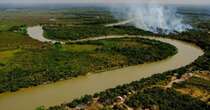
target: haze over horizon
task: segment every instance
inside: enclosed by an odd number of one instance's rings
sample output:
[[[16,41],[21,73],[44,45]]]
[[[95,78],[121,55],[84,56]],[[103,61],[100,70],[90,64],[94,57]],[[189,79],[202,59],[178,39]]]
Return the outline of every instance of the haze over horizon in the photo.
[[[111,0],[10,0],[4,1],[6,0],[0,0],[0,3],[4,3],[19,4],[32,4],[49,3],[100,3],[107,4],[124,3],[151,3],[168,4],[189,4],[206,5],[210,5],[210,0],[198,0],[200,1],[196,0],[197,1],[193,0],[113,0],[115,1]]]

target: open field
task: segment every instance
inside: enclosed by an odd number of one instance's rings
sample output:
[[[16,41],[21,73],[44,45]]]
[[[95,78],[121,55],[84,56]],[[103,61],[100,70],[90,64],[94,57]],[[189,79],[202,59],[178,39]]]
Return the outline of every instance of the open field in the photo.
[[[78,30],[65,30],[69,33],[72,33],[77,39],[85,37],[85,33],[87,35],[99,36],[105,34],[99,31],[97,35],[95,30],[98,29],[98,26],[102,27],[106,23],[111,23],[116,21],[106,10],[98,10],[90,8],[82,9],[81,7],[69,10],[55,11],[39,10],[35,11],[24,9],[21,10],[1,11],[2,16],[1,16],[0,41],[0,54],[2,59],[0,68],[1,76],[1,83],[0,90],[1,92],[10,91],[15,91],[21,88],[42,84],[78,76],[79,75],[84,75],[90,72],[105,71],[114,68],[120,68],[126,66],[134,65],[160,60],[177,53],[175,47],[155,41],[151,41],[144,39],[131,39],[127,38],[118,40],[119,39],[115,39],[94,41],[76,44],[70,44],[62,45],[58,43],[53,45],[48,43],[42,43],[32,39],[27,36],[25,27],[24,25],[28,26],[41,24],[48,25],[56,25],[60,30],[67,29],[58,26],[79,25],[85,25],[84,29],[89,29],[93,32],[86,32],[78,28]],[[130,32],[129,30],[122,28],[121,31],[126,34]],[[96,23],[99,25],[91,25],[94,29],[85,27]],[[112,29],[110,29],[105,32],[111,33]],[[77,37],[71,32],[78,33]],[[65,37],[63,33],[61,31],[61,36]],[[136,29],[131,26],[130,30]],[[85,32],[80,35],[79,32]],[[58,36],[54,39],[60,39]],[[66,39],[72,39],[71,37]]]
[[[31,10],[27,9],[13,10],[1,10],[0,23],[0,92],[2,93],[10,91],[14,92],[22,88],[26,88],[68,79],[92,73],[100,74],[101,71],[106,71],[149,62],[160,61],[176,54],[177,52],[176,48],[169,44],[153,40],[133,38],[107,39],[101,40],[62,44],[58,43],[53,44],[45,42],[40,42],[29,37],[25,32],[27,27],[41,24],[45,32],[45,37],[50,39],[63,40],[75,40],[94,37],[113,35],[150,35],[181,40],[195,44],[201,47],[206,53],[188,66],[175,70],[159,74],[123,85],[92,95],[86,95],[80,99],[76,99],[71,102],[66,102],[61,105],[48,108],[50,110],[62,110],[78,108],[87,109],[93,109],[115,110],[117,109],[122,110],[130,108],[139,109],[163,110],[167,109],[180,110],[209,110],[209,72],[206,76],[198,75],[201,77],[193,77],[178,84],[173,84],[172,87],[166,89],[165,87],[175,75],[178,79],[184,74],[188,72],[201,71],[210,71],[210,24],[209,19],[205,20],[201,20],[197,17],[185,22],[190,22],[197,28],[182,33],[166,35],[155,34],[138,29],[132,26],[127,25],[110,27],[106,27],[105,24],[113,23],[118,21],[107,10],[100,8],[89,8],[77,8],[57,10]],[[44,110],[44,107],[40,107],[36,110]],[[118,102],[119,97],[124,98]]]
[[[147,108],[152,110],[163,109],[186,110],[186,109],[197,110],[208,110],[210,107],[208,104],[209,99],[207,97],[209,85],[209,82],[205,75],[205,79],[192,77],[184,82],[175,87],[176,89],[173,87],[165,90],[165,86],[169,83],[171,79],[174,75],[178,75],[178,78],[187,72],[192,71],[202,71],[200,70],[209,71],[210,69],[210,61],[209,57],[210,53],[210,43],[209,45],[210,39],[209,28],[209,24],[208,20],[206,21],[202,21],[196,18],[192,21],[192,24],[202,30],[190,30],[187,32],[180,33],[177,35],[171,34],[173,35],[162,35],[164,37],[176,39],[194,43],[198,45],[203,48],[206,53],[193,63],[185,67],[172,71],[166,72],[162,74],[155,75],[149,78],[144,79],[128,84],[116,87],[116,88],[109,89],[103,92],[97,93],[94,96],[88,95],[85,96],[80,99],[77,99],[69,103],[65,103],[59,106],[50,107],[49,110],[63,110],[71,108],[93,109],[116,110],[114,109],[124,110],[131,109],[131,108],[135,109],[139,108],[143,109],[147,109]],[[195,20],[199,20],[196,22],[195,24]],[[120,96],[122,100],[118,98]],[[207,72],[207,77],[209,74]],[[164,101],[161,99],[166,99]],[[156,34],[157,36],[161,35]]]
[[[40,84],[57,81],[62,79],[66,79],[80,75],[84,75],[90,72],[105,71],[114,68],[120,68],[126,66],[141,64],[146,62],[150,62],[160,60],[172,55],[176,53],[176,48],[170,45],[166,44],[156,41],[152,41],[144,39],[132,39],[128,38],[92,41],[81,43],[70,44],[62,45],[58,43],[54,44],[45,44],[31,39],[21,34],[15,33],[8,33],[1,32],[1,40],[2,42],[0,48],[2,50],[0,53],[2,59],[5,58],[1,62],[1,66],[0,70],[1,74],[1,84],[0,88],[1,92],[10,91],[15,91],[20,88],[38,85]]]
[[[206,71],[201,73],[197,72],[196,73],[195,71],[194,76],[183,82],[175,84],[174,85],[175,90],[176,90],[182,93],[183,94],[187,94],[197,98],[209,104],[210,104],[210,73]]]
[[[91,9],[75,9],[68,11],[64,12],[64,16],[56,19],[55,18],[53,22],[43,23],[44,34],[47,38],[51,39],[64,40],[75,40],[87,38],[92,37],[104,36],[111,35],[122,35],[126,34],[133,35],[152,35],[150,34],[152,33],[143,31],[132,26],[120,26],[108,27],[105,25],[119,21],[113,17],[111,13],[105,10],[99,9],[89,8]]]

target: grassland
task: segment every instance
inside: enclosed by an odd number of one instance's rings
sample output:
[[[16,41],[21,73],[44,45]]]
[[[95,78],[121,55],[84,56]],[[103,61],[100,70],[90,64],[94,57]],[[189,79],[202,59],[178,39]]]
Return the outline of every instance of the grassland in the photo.
[[[205,72],[199,73],[200,72],[196,72],[195,71],[194,76],[187,80],[183,82],[174,84],[174,86],[175,90],[181,92],[183,94],[191,95],[192,96],[210,104],[210,73],[206,71]]]
[[[144,79],[120,86],[92,95],[86,95],[80,98],[68,103],[64,103],[61,105],[48,108],[48,110],[62,110],[79,108],[82,109],[91,109],[114,110],[141,109],[159,110],[206,110],[210,109],[209,100],[209,85],[210,57],[210,46],[209,21],[198,20],[197,18],[193,19],[193,24],[196,28],[187,32],[177,34],[165,35],[153,34],[155,35],[170,38],[181,40],[197,44],[205,51],[205,54],[198,59],[193,63],[185,67],[175,70],[155,75],[149,78]],[[178,84],[174,84],[171,88],[164,88],[171,80],[175,76],[178,78],[190,71],[193,75],[197,75],[195,71],[207,71],[207,74],[205,76],[198,74],[199,78],[194,76]],[[123,100],[118,101],[119,99],[120,96]]]
[[[65,40],[75,40],[87,38],[92,37],[104,36],[109,35],[122,35],[126,34],[133,35],[152,35],[150,34],[152,33],[143,31],[132,26],[118,26],[110,27],[104,26],[107,24],[117,22],[118,20],[113,17],[112,14],[104,9],[95,9],[89,8],[91,9],[76,9],[69,11],[64,12],[64,16],[58,18],[51,22],[43,23],[43,28],[45,33],[44,36],[50,39]]]
[[[14,32],[0,32],[0,51],[1,59],[5,59],[0,61],[1,66],[0,67],[0,83],[0,92],[11,91],[15,91],[22,88],[39,85],[45,83],[54,82],[62,79],[66,79],[78,76],[87,74],[89,72],[93,72],[104,71],[115,68],[120,68],[126,66],[141,64],[145,62],[157,61],[168,57],[176,53],[176,48],[168,44],[163,43],[156,41],[152,41],[144,39],[132,39],[128,38],[91,41],[81,43],[77,43],[62,45],[58,43],[54,44],[42,43],[32,39],[23,34]]]
[[[76,39],[85,38],[86,36],[99,36],[104,34],[101,30],[105,30],[102,28],[97,32],[98,28],[103,27],[103,24],[115,22],[117,21],[112,17],[110,13],[102,9],[97,10],[93,8],[72,8],[74,9],[58,10],[33,10],[28,9],[12,10],[1,10],[0,33],[0,78],[0,92],[13,91],[23,88],[53,82],[64,79],[67,79],[81,75],[85,75],[89,72],[95,72],[104,71],[115,68],[120,68],[126,66],[141,64],[145,62],[150,62],[163,59],[176,53],[176,48],[170,45],[156,41],[152,41],[144,39],[132,39],[128,38],[91,41],[90,42],[67,44],[63,45],[58,43],[54,44],[44,43],[31,39],[26,32],[26,27],[33,25],[37,25],[41,24],[47,27],[51,27],[52,26],[62,30],[61,34],[53,39]],[[76,29],[71,30],[66,30],[67,33],[76,33],[78,34],[77,38],[65,38],[67,34],[63,34],[63,30],[70,26],[72,26]],[[129,33],[129,30],[125,29],[122,26],[120,30],[124,33]],[[85,29],[84,31],[75,28],[76,24]],[[113,29],[110,29],[105,32],[112,33]],[[135,28],[130,27],[130,31]],[[53,34],[57,35],[57,32],[49,34]],[[93,28],[86,28],[90,26]],[[120,31],[118,29],[113,31]],[[55,28],[49,28],[50,30]],[[87,32],[87,30],[92,32]]]
[[[52,16],[56,17],[60,16],[59,14],[54,12],[55,11],[39,10],[37,9],[36,11],[28,9],[19,9],[15,10],[0,10],[1,15],[0,18],[0,31],[6,31],[10,29],[11,27],[15,26],[26,25],[30,26],[35,25],[37,25],[44,22],[48,22],[49,20]]]
[[[93,37],[104,35],[123,34],[130,34],[134,35],[138,34],[145,35],[151,35],[151,32],[145,32],[134,27],[130,26],[104,27],[104,24],[116,22],[116,19],[113,18],[110,13],[103,9],[97,10],[93,8],[84,9],[80,8],[68,9],[56,11],[54,10],[38,10],[34,11],[30,10],[8,11],[1,11],[0,22],[0,92],[13,91],[23,88],[57,81],[63,79],[67,79],[81,75],[85,75],[89,72],[105,71],[110,69],[139,64],[146,62],[161,60],[176,53],[176,50],[173,46],[159,42],[142,39],[132,39],[128,38],[103,40],[69,44],[63,45],[58,43],[54,44],[44,43],[39,42],[30,38],[21,32],[16,32],[10,30],[16,26],[24,25],[28,26],[42,24],[45,30],[45,36],[50,39],[71,40]],[[93,96],[88,95],[74,101],[57,106],[48,108],[51,110],[63,110],[76,107],[83,105],[86,107],[93,107],[97,109],[102,109],[106,110],[117,109],[121,110],[127,107],[138,108],[181,110],[209,110],[208,99],[204,98],[209,92],[209,80],[201,78],[194,77],[180,84],[175,84],[172,88],[166,89],[163,88],[176,73],[180,76],[188,71],[198,71],[203,70],[210,71],[210,36],[208,32],[210,32],[208,22],[203,23],[201,21],[195,26],[203,30],[193,30],[175,35],[166,36],[162,35],[164,37],[177,39],[197,44],[204,49],[205,54],[192,64],[177,70],[155,75],[151,77],[137,81],[98,93]],[[128,96],[125,101],[126,102],[116,104],[116,97],[119,96]]]

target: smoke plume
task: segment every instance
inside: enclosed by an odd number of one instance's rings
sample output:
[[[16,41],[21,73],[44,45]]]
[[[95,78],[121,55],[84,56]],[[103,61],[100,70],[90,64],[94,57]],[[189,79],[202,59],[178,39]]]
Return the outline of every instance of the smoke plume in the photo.
[[[120,7],[119,6],[112,8],[114,7],[111,8],[113,13],[115,17],[121,20],[123,19],[125,20],[129,20],[131,21],[130,24],[136,27],[144,30],[149,31],[156,33],[162,33],[167,34],[171,33],[182,32],[192,28],[190,25],[183,23],[183,16],[178,14],[177,15],[177,11],[176,7],[166,6],[167,5],[151,4],[130,5],[132,4],[128,5],[124,5]]]

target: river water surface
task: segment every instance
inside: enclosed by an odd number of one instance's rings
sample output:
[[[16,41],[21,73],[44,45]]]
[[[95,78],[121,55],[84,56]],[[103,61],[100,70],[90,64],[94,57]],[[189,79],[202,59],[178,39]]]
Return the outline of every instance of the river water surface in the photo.
[[[24,89],[22,89],[16,92],[10,93],[11,92],[0,94],[0,110],[33,110],[37,107],[43,105],[47,107],[66,102],[69,102],[74,99],[82,96],[86,94],[93,94],[102,91],[106,89],[111,88],[134,81],[139,80],[142,78],[149,77],[155,74],[165,72],[171,70],[177,69],[181,67],[185,66],[191,63],[204,53],[200,48],[192,44],[176,40],[169,39],[165,38],[153,37],[143,37],[145,38],[157,40],[174,45],[178,49],[178,53],[171,57],[161,61],[150,63],[142,64],[140,65],[127,67],[120,69],[113,70],[96,74],[90,74],[86,76],[82,76],[75,78],[50,84]],[[45,41],[49,42],[50,40],[43,38],[42,33],[40,26],[36,26],[38,27],[33,27],[29,29],[30,31],[29,35],[36,40]],[[124,36],[108,36],[105,38],[118,38]],[[98,38],[101,39],[105,37]],[[96,39],[91,39],[94,40]]]

